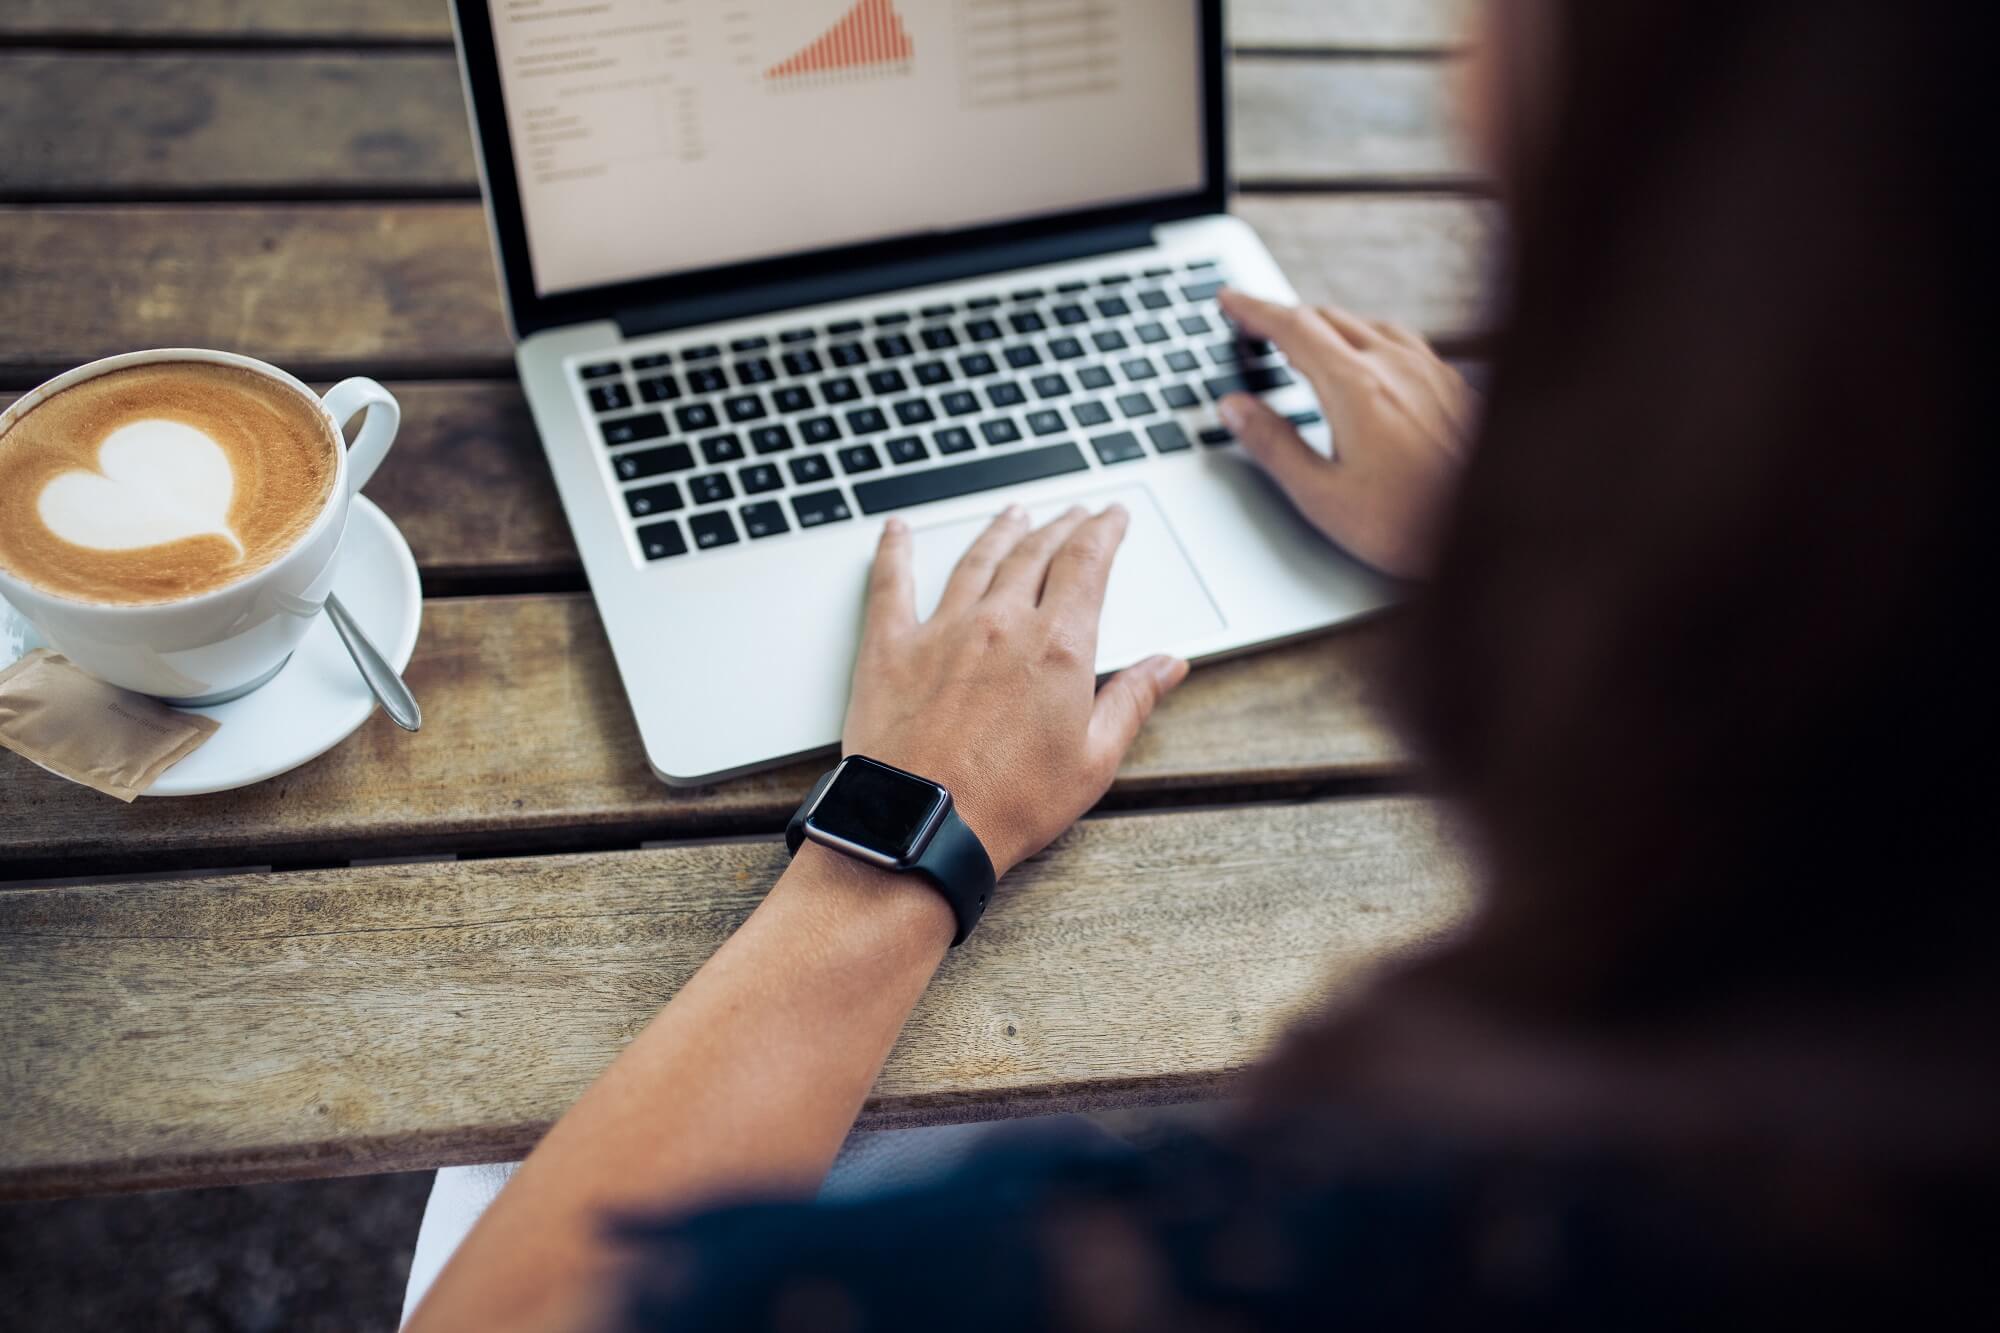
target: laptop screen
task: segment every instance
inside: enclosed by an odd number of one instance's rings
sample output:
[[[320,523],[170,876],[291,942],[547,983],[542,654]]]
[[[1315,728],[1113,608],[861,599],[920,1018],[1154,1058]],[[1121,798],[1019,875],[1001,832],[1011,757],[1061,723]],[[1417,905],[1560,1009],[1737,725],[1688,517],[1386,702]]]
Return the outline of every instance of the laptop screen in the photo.
[[[1200,5],[1192,0],[488,0],[536,295],[540,296],[838,247],[1033,218],[1198,191],[1205,182]]]

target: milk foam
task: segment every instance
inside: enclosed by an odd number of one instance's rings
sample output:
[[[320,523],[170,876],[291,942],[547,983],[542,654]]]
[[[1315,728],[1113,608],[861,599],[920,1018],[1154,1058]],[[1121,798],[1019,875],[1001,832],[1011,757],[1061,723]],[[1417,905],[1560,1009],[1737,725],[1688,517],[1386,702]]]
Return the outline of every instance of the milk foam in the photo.
[[[37,499],[38,516],[53,534],[75,545],[103,551],[133,550],[205,535],[221,536],[242,556],[244,544],[227,521],[235,490],[235,475],[224,449],[205,432],[187,423],[163,418],[145,418],[123,425],[106,436],[98,449],[97,471],[70,470],[48,480]]]

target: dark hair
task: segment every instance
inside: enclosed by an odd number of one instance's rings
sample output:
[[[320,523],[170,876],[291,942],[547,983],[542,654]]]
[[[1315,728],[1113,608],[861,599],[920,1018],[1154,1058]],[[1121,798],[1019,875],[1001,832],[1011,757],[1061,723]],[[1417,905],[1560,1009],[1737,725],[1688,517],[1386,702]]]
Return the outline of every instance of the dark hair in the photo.
[[[1555,1047],[1634,1051],[1839,1049],[1872,1053],[1828,1060],[1827,1118],[1857,1109],[1896,1061],[1925,1059],[1993,1112],[1995,877],[1989,868],[1997,677],[1982,651],[1995,574],[1990,396],[1978,331],[1996,296],[1989,242],[1976,228],[1996,154],[1984,136],[1971,5],[1846,0],[1551,0],[1553,111],[1508,167],[1512,223],[1506,311],[1482,434],[1446,529],[1437,575],[1410,615],[1396,691],[1407,730],[1482,856],[1488,888],[1479,915],[1453,942],[1387,980],[1368,1001],[1299,1031],[1254,1086],[1267,1108],[1372,1089],[1404,1104],[1457,1102],[1459,1112],[1606,1123],[1610,1101],[1590,1089],[1616,1060],[1584,1061],[1554,1081],[1517,1077]],[[1991,1125],[1957,1124],[1990,1146]]]

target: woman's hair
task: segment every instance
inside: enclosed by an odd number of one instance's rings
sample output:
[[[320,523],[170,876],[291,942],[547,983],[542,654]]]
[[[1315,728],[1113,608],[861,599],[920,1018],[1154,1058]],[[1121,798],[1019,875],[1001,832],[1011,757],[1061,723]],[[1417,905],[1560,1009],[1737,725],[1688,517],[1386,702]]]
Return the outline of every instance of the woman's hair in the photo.
[[[1505,170],[1511,215],[1502,325],[1485,422],[1444,536],[1437,576],[1410,614],[1395,692],[1406,731],[1467,828],[1487,874],[1483,906],[1456,939],[1385,981],[1371,999],[1301,1030],[1255,1086],[1266,1106],[1393,1086],[1401,1097],[1507,1101],[1508,1048],[1576,1039],[1618,1049],[1760,1032],[1879,1037],[1878,1049],[1931,1047],[1972,1063],[1991,1110],[1996,904],[1990,868],[1997,677],[1983,651],[1996,561],[1990,384],[1976,330],[1998,296],[1981,217],[1995,157],[1975,90],[1986,56],[1965,4],[1844,0],[1547,0],[1552,86]],[[1537,1089],[1575,1088],[1591,1083],[1589,1061]]]

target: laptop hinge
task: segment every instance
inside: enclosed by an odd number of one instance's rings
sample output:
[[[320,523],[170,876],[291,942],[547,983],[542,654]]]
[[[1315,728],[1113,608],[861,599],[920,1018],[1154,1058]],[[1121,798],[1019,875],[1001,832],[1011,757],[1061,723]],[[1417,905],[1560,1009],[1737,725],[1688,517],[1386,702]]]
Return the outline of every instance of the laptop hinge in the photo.
[[[1140,221],[1110,227],[1066,232],[955,253],[872,264],[866,267],[702,294],[618,312],[615,317],[622,332],[631,337],[924,286],[1148,246],[1153,240],[1154,222]]]

